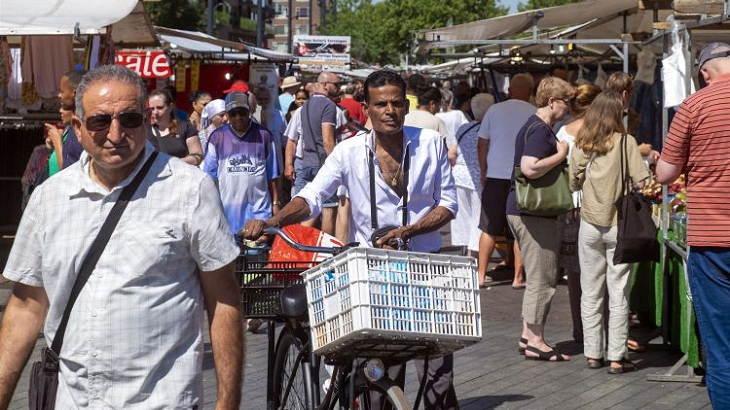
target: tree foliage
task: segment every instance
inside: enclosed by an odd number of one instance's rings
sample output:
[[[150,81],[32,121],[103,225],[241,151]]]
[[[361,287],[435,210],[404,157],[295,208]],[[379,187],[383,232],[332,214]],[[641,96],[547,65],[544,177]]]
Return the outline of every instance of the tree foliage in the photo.
[[[321,30],[321,34],[351,36],[351,53],[353,57],[370,63],[397,64],[403,54],[408,53],[415,40],[415,31],[459,24],[506,14],[508,7],[498,6],[496,0],[386,0],[373,4],[371,0],[339,0],[337,4],[337,13],[328,13],[326,24]]]
[[[205,30],[205,14],[206,10],[202,4],[195,0],[165,0],[157,2],[145,2],[144,5],[146,11],[155,25],[171,28],[190,30]]]
[[[566,4],[575,3],[583,1],[584,0],[529,0],[525,3],[520,2],[518,5],[518,10],[521,11],[533,10],[551,7],[558,6]]]

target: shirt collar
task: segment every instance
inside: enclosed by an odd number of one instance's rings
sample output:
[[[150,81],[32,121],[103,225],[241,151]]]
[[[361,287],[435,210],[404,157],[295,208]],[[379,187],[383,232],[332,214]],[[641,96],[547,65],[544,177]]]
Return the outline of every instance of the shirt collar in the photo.
[[[77,193],[87,192],[85,193],[97,193],[106,196],[124,188],[132,181],[155,149],[150,142],[146,141],[144,150],[142,154],[142,159],[128,176],[108,192],[100,185],[91,178],[90,173],[90,164],[91,156],[85,151],[83,151],[79,160],[81,166],[77,169],[80,174],[79,179],[81,182]],[[159,175],[159,177],[168,177],[171,173],[169,163],[165,163],[165,167]]]
[[[367,133],[364,144],[370,150],[374,153],[375,151],[375,132],[376,131],[372,130]],[[407,131],[406,127],[404,127],[403,132],[403,138],[405,143],[404,147],[408,147],[412,141],[413,135]],[[405,156],[405,149],[404,151],[403,150]]]

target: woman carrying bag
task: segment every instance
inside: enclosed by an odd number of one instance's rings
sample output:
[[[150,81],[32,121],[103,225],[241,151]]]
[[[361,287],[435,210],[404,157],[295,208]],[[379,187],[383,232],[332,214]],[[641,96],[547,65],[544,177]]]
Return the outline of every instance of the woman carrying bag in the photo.
[[[521,200],[530,192],[522,188],[560,170],[564,165],[568,150],[568,142],[558,140],[551,127],[570,112],[570,102],[574,95],[574,90],[567,82],[555,77],[547,77],[538,84],[535,100],[538,108],[536,114],[530,117],[519,132],[515,142],[514,172],[506,208],[508,222],[521,250],[526,274],[526,286],[522,307],[523,326],[522,335],[518,343],[518,351],[529,359],[549,361],[566,361],[570,358],[548,345],[544,337],[544,327],[558,281],[558,263],[561,240],[561,226],[557,217],[561,212],[546,212],[538,206],[531,208],[527,206],[529,201]],[[566,177],[563,181],[568,208],[573,205]],[[533,205],[539,202],[539,198],[534,198]],[[569,212],[566,208],[562,213]]]
[[[586,113],[584,123],[577,135],[569,164],[571,190],[583,192],[578,247],[581,275],[581,313],[584,336],[584,352],[590,369],[602,368],[604,355],[610,363],[609,374],[621,374],[624,370],[629,323],[628,316],[628,304],[630,264],[614,264],[613,259],[617,243],[617,212],[615,204],[625,191],[621,173],[622,165],[634,184],[644,181],[649,175],[634,137],[625,134],[622,122],[623,109],[621,95],[611,91],[605,91],[597,96]],[[603,316],[606,288],[609,300],[608,340],[606,344]]]

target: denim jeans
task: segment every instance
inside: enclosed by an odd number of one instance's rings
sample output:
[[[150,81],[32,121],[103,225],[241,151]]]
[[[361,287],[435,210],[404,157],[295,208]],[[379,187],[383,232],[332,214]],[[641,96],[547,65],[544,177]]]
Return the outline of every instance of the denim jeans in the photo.
[[[316,166],[312,167],[307,167],[301,166],[299,160],[295,160],[295,180],[292,189],[292,198],[310,182],[313,181],[320,167]],[[323,202],[323,208],[329,208],[336,207],[338,204],[338,198],[336,193],[331,197]]]
[[[707,367],[706,384],[713,409],[730,409],[730,353],[730,286],[730,248],[698,247],[692,247],[688,259],[689,284],[692,294],[694,307],[700,330],[700,334],[707,360]]]

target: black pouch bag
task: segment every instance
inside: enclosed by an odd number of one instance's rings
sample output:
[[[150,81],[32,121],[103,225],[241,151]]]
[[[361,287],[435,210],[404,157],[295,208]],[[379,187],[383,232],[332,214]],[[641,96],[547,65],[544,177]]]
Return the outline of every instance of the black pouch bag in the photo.
[[[650,206],[631,190],[631,180],[628,169],[627,138],[624,134],[621,139],[621,176],[623,184],[623,194],[615,203],[617,210],[617,242],[613,259],[613,264],[631,263],[649,261],[658,261],[660,252],[657,237],[656,226],[652,220]]]

